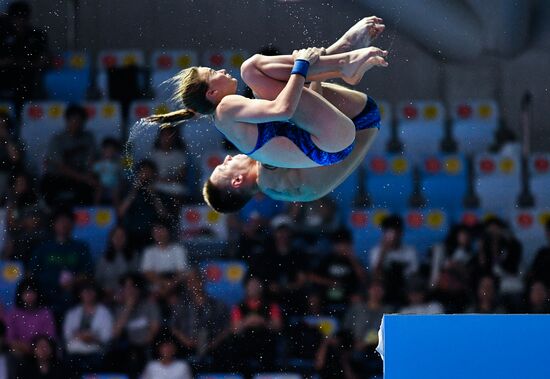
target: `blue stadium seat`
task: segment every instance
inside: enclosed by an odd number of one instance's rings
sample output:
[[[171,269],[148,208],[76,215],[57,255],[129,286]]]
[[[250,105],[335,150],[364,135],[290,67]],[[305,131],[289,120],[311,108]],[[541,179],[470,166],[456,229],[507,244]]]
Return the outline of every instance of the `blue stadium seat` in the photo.
[[[498,126],[499,118],[499,111],[498,106],[494,100],[472,100],[453,103],[451,107],[451,117],[453,121],[452,133],[458,145],[458,150],[464,154],[475,154],[487,151],[488,147],[494,142],[494,134]]]
[[[6,308],[12,307],[15,303],[15,295],[17,286],[19,282],[24,276],[24,268],[21,262],[15,261],[0,261],[0,305]]]
[[[379,242],[382,235],[380,225],[383,219],[391,213],[386,209],[375,209],[365,208],[363,209],[354,209],[349,216],[347,225],[352,232],[355,253],[367,268],[370,262],[369,255],[371,248]]]
[[[98,147],[100,146],[103,139],[107,137],[112,137],[122,142],[123,135],[122,112],[119,103],[106,101],[99,101],[97,102],[87,102],[83,104],[87,111],[88,117],[86,128],[93,133]]]
[[[223,241],[227,240],[228,235],[226,221],[228,216],[216,212],[206,205],[198,205],[194,206],[186,206],[182,207],[180,221],[180,239],[185,241],[194,240]]]
[[[248,269],[245,263],[241,261],[223,261],[216,260],[208,262],[204,262],[200,264],[200,269],[206,279],[206,292],[211,296],[223,302],[229,306],[235,305],[241,302],[244,297],[244,281],[246,273]]]
[[[143,100],[133,102],[130,106],[128,117],[128,140],[131,144],[131,158],[137,162],[143,159],[148,158],[153,150],[154,142],[158,133],[158,125],[147,126],[136,124],[142,118],[155,114],[163,114],[174,110],[167,102],[162,102]]]
[[[374,99],[376,102],[379,108],[381,116],[381,126],[376,138],[370,148],[369,154],[374,155],[384,155],[387,151],[387,146],[389,141],[391,137],[392,117],[392,108],[390,103],[382,100]]]
[[[416,162],[426,155],[436,155],[440,150],[440,144],[444,136],[445,118],[445,109],[441,102],[416,100],[411,102],[401,103],[396,111],[397,119],[398,136],[403,145],[404,151],[410,159]]]
[[[73,51],[67,52],[53,59],[54,68],[46,73],[44,77],[44,86],[49,99],[76,102],[83,101],[86,97],[90,82],[90,59],[89,55],[83,52],[78,52]]]
[[[117,68],[130,66],[145,67],[145,57],[143,51],[132,49],[126,50],[105,50],[98,53],[97,62],[96,86],[100,94],[104,98],[108,98],[109,92],[109,87],[107,71],[111,68]],[[139,83],[141,88],[146,88],[145,77],[142,77],[143,83]]]
[[[198,66],[198,55],[196,51],[190,50],[156,50],[151,56],[150,64],[151,70],[151,87],[153,91],[155,99],[161,101],[169,101],[173,93],[173,89],[168,83],[163,84],[169,79],[179,72],[181,70],[193,66]]]
[[[91,256],[96,260],[102,255],[106,248],[109,233],[116,224],[116,214],[114,209],[106,207],[87,207],[85,208],[76,208],[74,212],[76,220],[73,232],[73,237],[87,242],[89,246]]]
[[[0,101],[0,112],[5,113],[7,113],[11,118],[15,118],[16,117],[15,108],[14,104],[10,102]]]
[[[535,200],[535,205],[538,207],[550,207],[550,154],[538,153],[530,157],[529,165],[530,171],[530,187]]]
[[[241,375],[235,374],[226,374],[206,373],[201,373],[196,376],[196,379],[243,379],[245,378]]]
[[[394,212],[400,212],[408,208],[410,197],[413,191],[413,174],[411,164],[403,155],[386,155],[384,156],[371,156],[367,158],[368,168],[366,178],[366,187],[371,200],[371,205],[375,208],[387,208]]]
[[[402,215],[405,222],[404,237],[404,242],[415,247],[420,257],[425,257],[432,246],[437,243],[441,243],[445,238],[449,230],[450,222],[449,216],[443,211],[439,209],[410,209]]]
[[[491,211],[480,209],[462,209],[454,213],[453,223],[459,223],[464,224],[468,226],[473,226],[477,224],[482,223],[488,219],[493,217],[504,218],[508,216],[508,212],[503,212],[503,210]]]
[[[523,253],[522,260],[525,265],[529,265],[534,257],[538,249],[544,245],[546,240],[545,225],[550,219],[550,207],[545,208],[525,209],[515,209],[510,216],[512,229],[516,237],[521,241],[523,248]]]
[[[480,205],[483,209],[494,212],[504,211],[508,212],[515,208],[517,197],[520,191],[520,166],[518,157],[514,156],[489,154],[482,154],[475,157],[475,190],[480,200]]]
[[[53,134],[62,130],[64,125],[64,113],[66,104],[62,102],[53,102],[47,101],[43,102],[38,101],[25,104],[23,108],[22,121],[20,136],[27,154],[26,157],[27,163],[33,171],[41,173],[44,169],[45,157],[47,152],[48,144]]]
[[[463,201],[466,194],[468,183],[468,177],[466,161],[463,156],[457,155],[438,155],[427,157],[419,167],[421,175],[421,187],[422,193],[426,201],[426,208],[440,208],[453,213],[462,208]]]
[[[307,316],[303,318],[303,322],[310,327],[318,328],[321,334],[326,337],[330,336],[337,332],[340,326],[337,317],[319,316]]]

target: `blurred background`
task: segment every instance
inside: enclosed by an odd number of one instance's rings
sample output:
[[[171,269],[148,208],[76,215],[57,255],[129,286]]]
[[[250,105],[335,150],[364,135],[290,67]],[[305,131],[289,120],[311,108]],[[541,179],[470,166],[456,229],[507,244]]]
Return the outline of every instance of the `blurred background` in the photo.
[[[550,3],[545,1],[379,0],[146,1],[0,1],[0,346],[0,378],[74,377],[117,378],[382,378],[382,362],[374,350],[383,313],[548,313],[550,294],[550,115]],[[161,84],[180,70],[193,65],[226,68],[238,79],[240,64],[253,53],[289,53],[295,48],[330,45],[363,16],[382,16],[387,30],[373,45],[388,50],[390,67],[369,71],[357,88],[376,99],[382,111],[382,128],[363,165],[329,196],[311,203],[279,203],[259,194],[237,215],[219,215],[201,201],[202,182],[231,149],[207,118],[193,121],[173,132],[133,126],[142,117],[175,109],[169,101],[170,86]]]

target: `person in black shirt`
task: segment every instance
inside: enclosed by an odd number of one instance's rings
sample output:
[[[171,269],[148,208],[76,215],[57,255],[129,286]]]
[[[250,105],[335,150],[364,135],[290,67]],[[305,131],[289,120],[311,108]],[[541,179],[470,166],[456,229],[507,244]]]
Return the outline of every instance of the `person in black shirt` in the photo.
[[[64,378],[68,374],[64,367],[58,360],[56,355],[57,351],[55,342],[50,338],[46,336],[38,336],[32,341],[33,351],[33,356],[21,365],[19,366],[17,374],[17,379],[53,379]]]
[[[549,219],[545,225],[545,228],[547,241],[546,245],[542,246],[537,252],[530,269],[527,278],[529,282],[542,281],[547,288],[550,288],[550,221]]]

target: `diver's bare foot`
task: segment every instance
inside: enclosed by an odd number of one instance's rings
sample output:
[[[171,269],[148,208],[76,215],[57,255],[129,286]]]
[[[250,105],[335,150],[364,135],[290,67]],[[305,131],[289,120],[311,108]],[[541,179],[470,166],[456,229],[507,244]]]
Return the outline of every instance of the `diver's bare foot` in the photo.
[[[342,78],[347,84],[356,85],[361,80],[365,72],[376,66],[387,67],[388,65],[384,58],[388,53],[387,51],[374,47],[369,47],[350,52],[350,58],[348,63],[342,68]]]
[[[375,16],[371,16],[362,19],[354,25],[334,44],[328,49],[327,54],[333,54],[347,52],[366,47],[384,31],[385,27],[381,18]]]

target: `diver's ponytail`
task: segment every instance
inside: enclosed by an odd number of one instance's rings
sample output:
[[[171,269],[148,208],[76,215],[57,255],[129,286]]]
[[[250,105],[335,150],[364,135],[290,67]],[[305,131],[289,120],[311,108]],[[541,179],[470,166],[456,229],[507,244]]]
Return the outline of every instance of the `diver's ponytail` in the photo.
[[[145,118],[147,122],[157,123],[161,124],[160,128],[164,128],[174,126],[182,122],[192,118],[197,114],[193,111],[188,109],[181,109],[176,111],[164,114],[157,115],[153,115]]]

